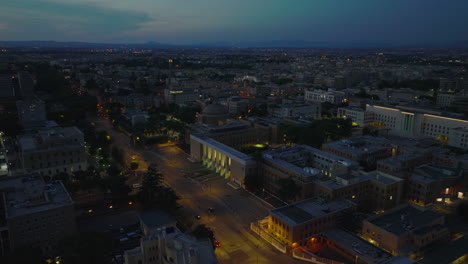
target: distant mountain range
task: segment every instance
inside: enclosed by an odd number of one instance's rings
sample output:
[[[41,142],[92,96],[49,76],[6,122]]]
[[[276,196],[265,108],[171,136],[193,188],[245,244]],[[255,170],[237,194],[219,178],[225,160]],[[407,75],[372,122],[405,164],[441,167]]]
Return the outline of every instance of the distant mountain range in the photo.
[[[154,41],[143,43],[132,43],[128,44],[122,43],[101,43],[79,42],[38,41],[0,41],[0,47],[38,48],[118,48],[134,48],[138,49],[169,48],[321,48],[338,48],[342,49],[351,48],[432,48],[468,48],[468,43],[457,43],[450,45],[439,46],[435,45],[401,45],[378,43],[343,43],[321,42],[313,42],[298,40],[291,41],[283,40],[279,40],[277,41],[243,42],[212,42],[198,43],[186,45],[170,44],[155,42]]]
[[[14,47],[35,48],[33,47],[42,48],[171,48],[180,47],[176,45],[164,44],[154,42],[150,42],[139,44],[110,43],[102,43],[80,42],[69,42],[47,41],[0,41],[0,47]]]

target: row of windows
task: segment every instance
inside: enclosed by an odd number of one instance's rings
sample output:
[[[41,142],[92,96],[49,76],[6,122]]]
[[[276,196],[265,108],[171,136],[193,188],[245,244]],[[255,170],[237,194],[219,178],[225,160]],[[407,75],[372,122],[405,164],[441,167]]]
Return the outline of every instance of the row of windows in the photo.
[[[63,164],[71,164],[77,162],[82,162],[82,158],[77,158],[79,159],[75,160],[72,158],[70,158],[68,163],[67,160],[63,159],[61,164],[59,164],[59,160],[56,160],[55,162],[55,166]],[[42,162],[38,164],[32,164],[32,169],[35,169],[35,165],[39,167],[41,169],[43,168],[43,164]],[[47,162],[47,167],[49,167],[54,166],[50,163],[52,162]]]
[[[84,153],[83,149],[80,150],[63,152],[59,153],[60,152],[49,153],[43,154],[45,153],[40,153],[36,155],[32,155],[29,158],[31,161],[35,159],[35,156],[38,160],[42,160],[43,156],[46,160],[47,159],[53,156],[54,157],[62,156],[62,157],[67,155],[72,156],[74,152],[76,154],[80,154]]]
[[[31,165],[31,169],[33,170],[40,169],[46,169],[52,167],[50,163],[47,164],[47,167],[44,168],[42,163],[41,162],[37,168],[35,165]],[[57,164],[53,167],[60,165],[72,164],[75,163],[73,160],[69,160],[71,161],[68,163],[64,160],[62,164],[58,164],[58,162],[55,163]],[[49,174],[52,174],[51,169],[49,169]],[[75,162],[82,162],[80,158],[79,160]],[[81,165],[78,165],[79,169],[81,169]],[[59,171],[59,169],[56,169],[57,174]],[[63,171],[66,172],[66,168],[65,167]]]

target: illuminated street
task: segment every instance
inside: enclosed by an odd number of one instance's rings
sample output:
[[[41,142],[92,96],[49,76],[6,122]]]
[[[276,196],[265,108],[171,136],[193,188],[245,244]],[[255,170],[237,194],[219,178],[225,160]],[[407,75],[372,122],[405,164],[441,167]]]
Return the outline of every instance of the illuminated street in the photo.
[[[190,156],[174,145],[169,145],[149,150],[133,148],[128,137],[124,134],[113,129],[110,123],[106,120],[95,121],[98,127],[107,131],[115,144],[124,150],[125,158],[128,162],[134,157],[139,163],[138,171],[144,171],[150,163],[156,163],[164,176],[166,184],[174,188],[181,199],[180,204],[193,215],[194,224],[204,224],[213,229],[216,238],[222,246],[216,249],[216,254],[220,263],[305,263],[283,254],[267,244],[252,232],[249,227],[251,222],[259,220],[268,215],[269,207],[250,194],[241,189],[236,190],[228,185],[226,180],[220,179],[204,185],[183,176],[183,172],[197,165],[187,160]],[[141,182],[141,177],[133,176],[126,181],[130,185]],[[214,208],[213,214],[207,213],[210,207]],[[201,215],[200,221],[195,219],[195,215]]]

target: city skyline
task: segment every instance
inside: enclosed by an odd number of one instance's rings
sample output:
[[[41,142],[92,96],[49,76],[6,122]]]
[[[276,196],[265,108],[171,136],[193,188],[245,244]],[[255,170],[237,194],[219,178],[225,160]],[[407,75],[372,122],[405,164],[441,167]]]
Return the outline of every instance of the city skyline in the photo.
[[[95,42],[102,43],[143,43],[152,41],[169,44],[186,45],[281,46],[301,46],[316,45],[344,47],[348,46],[462,46],[468,42],[468,30],[462,26],[468,23],[468,18],[461,16],[468,11],[468,2],[459,0],[444,2],[434,0],[424,1],[418,0],[409,2],[400,0],[386,3],[364,0],[350,2],[335,0],[325,2],[317,1],[296,1],[293,6],[290,2],[260,0],[253,2],[243,0],[237,1],[222,1],[202,0],[197,2],[184,0],[151,2],[144,0],[137,3],[124,1],[75,0],[66,2],[58,0],[23,0],[19,2],[9,2],[4,4],[0,13],[0,41],[18,41],[41,40]]]

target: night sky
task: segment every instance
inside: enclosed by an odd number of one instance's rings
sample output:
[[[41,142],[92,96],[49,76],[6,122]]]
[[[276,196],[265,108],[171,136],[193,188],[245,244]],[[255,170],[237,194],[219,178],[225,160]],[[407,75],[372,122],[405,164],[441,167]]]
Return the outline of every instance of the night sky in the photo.
[[[456,43],[468,43],[468,0],[16,0],[2,2],[0,10],[0,40],[38,40],[140,43],[150,41],[178,44],[189,44],[213,42],[229,42],[292,41],[296,40],[339,44],[354,43],[373,43],[393,45],[450,45]]]

